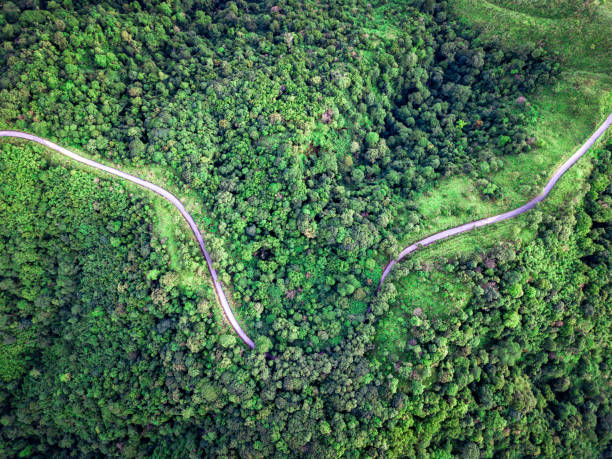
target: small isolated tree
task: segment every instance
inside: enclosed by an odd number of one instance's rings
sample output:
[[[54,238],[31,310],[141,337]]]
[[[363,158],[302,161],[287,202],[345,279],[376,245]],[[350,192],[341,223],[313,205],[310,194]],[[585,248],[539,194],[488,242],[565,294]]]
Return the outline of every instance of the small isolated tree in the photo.
[[[378,144],[380,139],[379,135],[375,132],[369,132],[366,136],[365,138],[366,144],[368,148],[375,148]]]
[[[222,347],[227,348],[233,347],[236,343],[236,339],[234,335],[231,335],[227,334],[225,335],[221,335],[219,338],[219,343]]]

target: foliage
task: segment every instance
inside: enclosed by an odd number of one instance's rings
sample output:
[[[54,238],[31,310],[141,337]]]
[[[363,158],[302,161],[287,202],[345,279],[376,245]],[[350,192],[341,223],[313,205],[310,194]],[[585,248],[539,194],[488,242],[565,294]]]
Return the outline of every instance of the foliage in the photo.
[[[427,230],[418,212],[405,206],[442,178],[473,176],[484,199],[475,205],[488,209],[503,190],[485,177],[533,146],[525,130],[534,113],[516,101],[555,81],[558,65],[536,44],[506,48],[454,20],[445,1],[370,3],[363,0],[250,2],[242,1],[97,2],[5,1],[0,10],[0,125],[45,136],[100,160],[146,171],[157,167],[177,190],[196,197],[206,210],[201,227],[223,284],[230,287],[232,305],[258,346],[251,353],[221,321],[212,289],[193,289],[177,269],[177,238],[160,206],[125,184],[49,161],[40,148],[13,142],[0,144],[0,456],[203,456],[292,457],[367,456],[592,455],[602,452],[609,438],[607,331],[604,319],[609,295],[609,158],[603,152],[584,205],[533,225],[542,238],[525,246],[503,245],[487,258],[445,262],[445,274],[430,274],[434,281],[452,273],[466,285],[444,284],[438,288],[454,306],[437,319],[430,308],[410,309],[401,284],[389,284],[374,298],[381,260],[398,253],[400,234]],[[410,314],[402,319],[404,333],[393,346],[380,339],[382,319],[400,305]],[[408,275],[425,292],[425,281],[406,264],[397,271]],[[422,299],[434,304],[436,296],[427,292]]]
[[[446,288],[452,295],[459,287],[473,293],[468,302],[459,309],[448,309],[441,315],[429,299],[417,294],[419,289],[405,290],[390,303],[393,314],[404,313],[392,319],[403,324],[391,338],[382,329],[375,360],[400,377],[399,388],[417,408],[418,423],[427,434],[419,437],[420,445],[425,439],[428,452],[446,448],[458,455],[469,449],[481,457],[516,456],[604,456],[610,441],[609,417],[610,333],[609,321],[612,280],[610,273],[612,230],[609,202],[612,198],[611,146],[601,151],[589,180],[590,186],[583,205],[566,208],[557,216],[545,216],[539,226],[537,238],[524,246],[502,243],[488,253],[452,260],[444,266],[430,267],[439,279],[450,273]],[[396,276],[408,276],[400,284],[423,274],[419,266],[410,267],[408,262]],[[417,453],[416,446],[405,443],[400,455],[411,456]]]
[[[529,49],[506,53],[494,45],[472,46],[473,33],[445,20],[444,10],[435,19],[393,3],[383,9],[385,19],[401,13],[406,25],[387,38],[371,35],[356,25],[353,11],[359,11],[367,24],[378,13],[372,8],[358,3],[323,14],[312,3],[292,2],[276,7],[253,3],[227,4],[224,8],[195,4],[164,7],[100,4],[72,12],[59,7],[30,16],[6,17],[7,38],[20,37],[4,51],[7,63],[4,80],[6,89],[0,94],[5,123],[82,147],[88,153],[134,164],[157,164],[170,169],[209,206],[214,227],[203,229],[224,234],[224,247],[212,246],[213,259],[231,276],[236,304],[260,304],[241,310],[242,319],[276,342],[279,329],[300,328],[296,337],[308,352],[334,346],[340,338],[354,332],[352,323],[365,309],[353,295],[372,290],[377,273],[363,265],[370,251],[392,254],[394,237],[385,230],[403,200],[440,176],[478,165],[476,152],[492,142],[497,156],[529,149],[525,132],[520,126],[525,115],[512,110],[516,92],[529,92],[550,77],[549,63],[532,57]],[[30,31],[44,25],[46,33],[34,39]],[[489,186],[482,193],[495,196],[496,188]],[[349,301],[346,308],[328,308]],[[99,56],[107,56],[102,67]]]

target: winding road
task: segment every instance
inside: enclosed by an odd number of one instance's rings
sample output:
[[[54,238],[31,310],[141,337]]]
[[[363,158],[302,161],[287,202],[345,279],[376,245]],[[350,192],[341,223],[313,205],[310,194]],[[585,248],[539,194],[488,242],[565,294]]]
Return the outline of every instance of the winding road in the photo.
[[[225,293],[219,280],[216,271],[213,267],[211,257],[207,251],[201,234],[194,220],[179,199],[169,192],[162,188],[154,184],[132,175],[81,156],[67,149],[45,139],[34,135],[18,131],[6,130],[8,131],[0,131],[0,137],[6,137],[23,139],[38,143],[63,155],[74,160],[94,168],[127,180],[156,193],[170,202],[173,206],[177,208],[189,225],[199,245],[201,251],[205,259],[213,281],[214,291],[226,317],[235,331],[244,342],[252,349],[256,346],[254,343],[239,325],[231,309]]]
[[[401,251],[398,257],[392,260],[386,265],[376,291],[377,294],[394,265],[396,264],[409,254],[421,248],[456,235],[473,230],[473,229],[489,225],[513,218],[528,211],[536,206],[547,197],[563,174],[568,170],[584,155],[612,124],[612,113],[607,118],[586,142],[560,167],[559,167],[540,194],[522,206],[510,211],[494,216],[471,222],[452,228],[434,234],[408,246]]]
[[[201,233],[192,217],[178,198],[164,189],[152,183],[132,175],[81,156],[69,150],[43,138],[19,131],[8,130],[0,132],[0,137],[24,139],[40,144],[78,162],[127,180],[156,193],[164,198],[177,208],[189,225],[198,243],[206,262],[213,281],[214,291],[227,319],[237,334],[252,350],[256,346],[243,330],[238,323],[231,309],[224,291],[212,264],[212,260],[206,249]],[[377,295],[385,280],[394,266],[410,253],[441,240],[481,227],[510,219],[524,213],[533,208],[547,197],[562,175],[569,169],[581,158],[612,124],[612,113],[595,132],[554,174],[540,194],[519,208],[494,216],[468,223],[434,234],[404,248],[397,258],[390,261],[385,268],[376,290]]]

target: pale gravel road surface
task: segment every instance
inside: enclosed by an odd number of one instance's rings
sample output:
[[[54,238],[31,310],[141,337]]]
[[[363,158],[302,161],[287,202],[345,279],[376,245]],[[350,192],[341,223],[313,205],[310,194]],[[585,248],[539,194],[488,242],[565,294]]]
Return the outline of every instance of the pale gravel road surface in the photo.
[[[377,294],[392,268],[396,264],[409,254],[421,248],[429,245],[441,240],[478,228],[513,218],[533,208],[547,197],[562,175],[576,163],[592,146],[604,133],[608,129],[612,123],[612,113],[608,117],[594,133],[553,175],[540,194],[522,206],[513,210],[494,216],[468,223],[449,229],[440,232],[425,238],[403,249],[400,253],[398,257],[392,260],[386,265],[376,291]]]
[[[211,257],[207,251],[201,234],[194,220],[179,199],[172,194],[161,187],[132,175],[81,156],[67,149],[47,140],[34,135],[18,131],[12,131],[0,131],[0,137],[18,138],[27,140],[38,143],[59,153],[67,157],[94,168],[122,178],[154,192],[161,196],[167,200],[178,209],[189,225],[199,245],[201,251],[206,261],[208,268],[213,280],[214,290],[226,317],[235,331],[244,342],[251,348],[255,347],[254,343],[239,325],[231,309],[224,291],[218,278],[216,270],[213,267]]]

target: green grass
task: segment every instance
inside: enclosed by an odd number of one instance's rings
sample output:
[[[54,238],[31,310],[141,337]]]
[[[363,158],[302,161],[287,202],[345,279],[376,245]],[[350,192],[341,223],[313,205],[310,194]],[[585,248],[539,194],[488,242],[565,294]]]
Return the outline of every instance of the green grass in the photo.
[[[561,64],[561,75],[554,85],[529,96],[531,123],[528,127],[529,134],[537,139],[538,147],[526,153],[503,157],[504,167],[486,177],[503,191],[503,197],[495,201],[483,199],[476,190],[474,177],[462,176],[443,180],[409,204],[417,207],[421,220],[419,229],[406,233],[401,241],[402,247],[442,230],[470,221],[498,214],[520,206],[539,193],[554,171],[585,141],[612,110],[612,14],[612,5],[601,5],[587,12],[576,6],[580,3],[566,0],[500,0],[492,1],[456,0],[455,12],[462,21],[481,30],[485,37],[499,39],[509,47],[519,46],[527,42],[538,43],[555,55]],[[395,281],[399,293],[400,303],[380,323],[376,340],[381,354],[401,354],[406,338],[406,324],[415,307],[421,307],[426,314],[442,315],[465,305],[470,297],[453,275],[437,270],[450,257],[484,252],[501,241],[528,242],[535,237],[533,220],[537,212],[555,213],[563,206],[580,202],[585,191],[584,181],[591,168],[590,153],[564,175],[546,201],[535,210],[508,221],[475,230],[435,244],[413,254],[411,258],[421,268]],[[603,138],[612,136],[609,131]]]
[[[589,74],[580,74],[573,72],[562,75],[562,80],[554,87],[545,89],[533,97],[533,105],[538,113],[533,123],[528,129],[542,146],[534,151],[506,157],[503,171],[490,179],[505,191],[507,204],[513,205],[523,203],[525,198],[535,194],[548,180],[553,171],[563,163],[592,133],[597,125],[603,121],[612,108],[609,91],[612,86],[612,79]]]
[[[474,180],[468,177],[460,176],[443,181],[433,189],[422,194],[414,200],[421,218],[421,228],[410,235],[412,240],[418,240],[440,230],[455,226],[457,221],[466,222],[477,219],[484,215],[494,215],[499,207],[493,201],[482,199],[477,191]]]
[[[477,190],[474,177],[458,176],[440,181],[437,186],[417,197],[411,204],[417,206],[421,224],[418,230],[405,234],[401,240],[402,247],[437,232],[467,222],[501,213],[520,206],[539,193],[554,171],[585,141],[612,110],[612,78],[601,75],[571,73],[566,75],[553,87],[542,90],[530,100],[537,114],[528,130],[542,146],[525,153],[503,157],[504,167],[497,172],[485,177],[502,190],[503,198],[496,200],[489,200],[481,197]],[[520,219],[514,220],[482,230],[483,236],[476,232],[454,238],[461,240],[445,246],[445,255],[450,256],[486,248],[496,242],[499,237],[529,239],[530,231],[527,224]],[[588,154],[558,183],[548,200],[562,206],[566,192],[572,193],[589,168]],[[432,255],[439,253],[438,246],[424,250]],[[572,101],[577,96],[584,102]]]
[[[189,226],[175,208],[161,198],[155,197],[152,201],[155,216],[154,231],[169,256],[169,267],[180,275],[179,285],[198,291],[202,290],[207,283],[209,275],[207,269],[199,269],[200,267],[205,268],[199,250],[195,250],[191,241],[193,237]],[[193,258],[199,261],[194,263]]]
[[[605,4],[588,9],[580,8],[580,1],[558,0],[539,1],[523,0],[456,0],[454,4],[455,10],[459,17],[467,23],[480,29],[488,36],[495,36],[512,47],[520,46],[527,42],[542,44],[543,47],[558,55],[565,67],[601,73],[608,73],[612,47],[612,5]]]
[[[588,12],[590,8],[595,6],[595,2],[587,2],[572,0],[496,0],[488,2],[498,6],[521,13],[528,14],[532,16],[543,18],[566,18],[576,14]]]
[[[552,87],[544,88],[530,96],[532,119],[528,132],[539,142],[539,147],[525,153],[503,156],[504,167],[498,171],[485,177],[503,191],[503,198],[493,201],[481,198],[475,186],[475,180],[467,175],[440,181],[436,187],[417,197],[413,203],[421,216],[421,227],[417,230],[405,235],[402,244],[406,245],[433,233],[477,219],[498,214],[521,205],[539,193],[554,171],[585,141],[612,110],[612,74],[580,70],[581,60],[573,57],[564,61],[559,81]],[[479,9],[473,1],[461,0],[457,3],[457,14],[489,35],[495,34],[507,41],[509,46],[520,40],[547,31],[540,28],[542,18],[534,16],[532,27],[521,27],[519,36],[511,17],[523,24],[523,14],[492,5]],[[481,231],[492,237],[479,237],[478,231],[454,239],[465,239],[446,248],[448,255],[485,247],[496,242],[496,237],[502,234],[515,237],[530,232],[522,220],[513,219],[511,225],[519,225],[519,229],[507,230],[507,223]],[[565,194],[574,190],[588,168],[588,155],[560,181],[547,202],[562,204]],[[612,68],[612,56],[602,57],[598,50],[588,47],[589,56],[595,63],[592,67]],[[594,14],[593,24],[585,26],[587,30],[606,21],[602,6]],[[537,3],[545,11],[544,5],[557,5],[557,14],[567,1],[540,1],[531,6],[532,10]],[[562,41],[551,50],[567,54]],[[588,34],[574,41],[582,43],[591,39]],[[509,21],[500,26],[500,14]],[[424,251],[435,255],[435,248],[429,248]],[[504,3],[520,4],[519,0]]]
[[[401,292],[405,292],[410,294],[400,296],[401,307],[403,311],[412,314],[416,308],[420,307],[425,310],[433,311],[434,313],[443,314],[453,308],[462,308],[469,300],[471,296],[471,292],[451,274],[434,269],[430,270],[414,271],[400,280],[398,287]],[[418,297],[418,301],[414,300]]]
[[[538,114],[532,125],[528,127],[529,132],[540,142],[541,146],[529,152],[503,157],[504,166],[500,171],[488,175],[487,179],[502,189],[503,197],[494,201],[482,198],[477,191],[474,178],[461,176],[441,181],[436,187],[416,198],[414,202],[422,219],[420,229],[405,235],[402,244],[407,245],[428,235],[470,221],[498,214],[520,206],[539,193],[552,174],[592,133],[612,109],[611,92],[612,78],[574,75],[567,76],[554,87],[543,90],[531,100]],[[576,187],[576,180],[585,174],[575,174],[588,168],[589,158],[587,154],[557,185],[556,189],[571,191]],[[575,93],[583,96],[583,103],[572,102]],[[549,201],[562,194],[553,193]],[[574,173],[574,180],[567,177]],[[518,220],[513,220],[513,224],[517,224]]]

